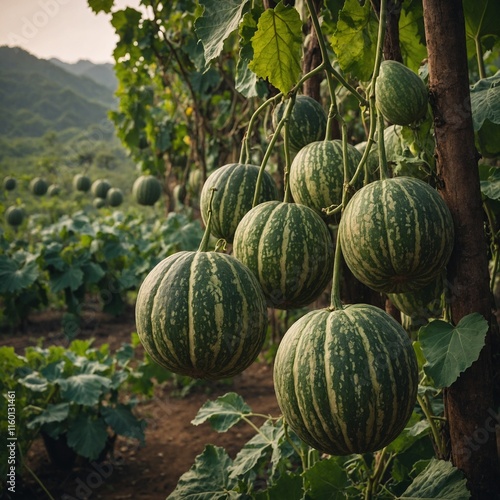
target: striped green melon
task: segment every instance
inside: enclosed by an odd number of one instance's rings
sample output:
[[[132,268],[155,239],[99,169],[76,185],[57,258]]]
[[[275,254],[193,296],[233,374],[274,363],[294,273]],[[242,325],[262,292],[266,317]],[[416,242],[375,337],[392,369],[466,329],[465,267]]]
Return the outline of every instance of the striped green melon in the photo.
[[[387,293],[398,293],[418,290],[433,281],[446,265],[453,249],[454,237],[453,222],[448,208],[436,190],[421,180],[409,177],[398,177],[372,182],[356,192],[346,206],[339,225],[339,235],[345,261],[356,278],[363,283],[375,290]]]
[[[418,386],[418,366],[411,342],[405,330],[383,310],[367,304],[357,304],[333,311],[327,309],[311,311],[294,323],[284,336],[278,348],[274,366],[274,383],[277,400],[286,421],[294,432],[309,445],[323,452],[334,455],[345,455],[372,452],[382,448],[394,440],[404,428],[411,415],[415,405]]]
[[[120,206],[123,203],[124,197],[122,190],[118,188],[110,188],[107,193],[106,196],[106,201],[109,206],[114,207]]]
[[[91,179],[87,176],[83,174],[76,174],[73,179],[73,184],[74,188],[78,191],[84,192],[88,192],[91,188],[92,184]]]
[[[376,80],[375,87],[376,106],[386,120],[393,124],[404,125],[409,125],[425,117],[428,107],[428,93],[425,85],[423,81],[418,75],[401,63],[393,60],[388,60],[381,63],[379,76]]]
[[[92,203],[94,207],[94,208],[98,209],[103,208],[106,204],[106,203],[105,199],[98,197],[97,197],[93,199]]]
[[[234,256],[246,265],[257,277],[262,287],[269,306],[281,309],[289,309],[309,305],[323,292],[331,277],[333,265],[333,245],[329,231],[325,223],[315,211],[304,205],[274,201],[268,201],[256,206],[245,215],[236,229],[233,244]]]
[[[203,221],[207,223],[212,188],[216,189],[213,198],[213,212],[211,224],[211,234],[217,238],[223,238],[232,243],[236,228],[243,217],[252,207],[256,183],[260,167],[254,165],[234,163],[222,166],[209,175],[202,189],[200,199],[200,208]],[[268,172],[264,172],[260,192],[259,203],[277,199],[276,183]]]
[[[334,205],[341,204],[344,182],[344,173],[342,149],[342,140],[329,140],[327,141],[315,141],[303,147],[296,155],[291,165],[289,181],[291,193],[295,202],[300,203],[314,209],[324,216],[322,209]],[[354,174],[361,158],[361,154],[352,146],[348,144],[348,170],[349,180]],[[362,183],[362,176],[358,178]],[[362,187],[360,182],[357,187]]]
[[[45,180],[45,179],[38,177],[36,177],[31,180],[30,185],[30,189],[33,194],[37,196],[42,196],[46,194],[48,189],[48,184]]]
[[[133,185],[132,192],[135,199],[140,205],[147,206],[153,206],[159,199],[162,192],[162,188],[161,184],[157,178],[151,175],[143,175],[136,179]]]
[[[441,274],[426,286],[413,292],[401,293],[391,293],[387,296],[398,310],[411,319],[412,323],[415,327],[425,325],[430,318],[436,318],[441,316],[443,307],[442,303],[443,285],[443,280]]]
[[[6,176],[3,181],[3,186],[6,191],[11,191],[15,189],[17,184],[17,182],[15,178],[10,176]]]
[[[60,186],[57,184],[52,184],[48,187],[47,194],[51,197],[57,196],[60,194],[61,190]]]
[[[265,340],[267,325],[267,312],[265,299],[254,275],[234,257],[223,253],[182,251],[174,254],[161,261],[148,275],[139,289],[136,305],[136,322],[137,332],[144,347],[153,360],[172,372],[198,378],[217,379],[234,376],[249,366],[257,357]]]
[[[94,197],[106,199],[107,192],[111,189],[111,185],[108,180],[102,179],[98,179],[93,182],[91,187],[91,191]]]
[[[15,206],[9,206],[5,213],[6,220],[8,224],[14,227],[21,225],[24,219],[24,211],[21,207]]]
[[[303,95],[297,95],[291,113],[289,121],[289,145],[292,150],[297,151],[309,143],[325,139],[327,119],[326,112],[320,103],[311,97]],[[282,102],[275,109],[272,116],[273,125],[275,129],[281,119],[288,103]],[[281,128],[281,135],[283,136],[285,128]]]

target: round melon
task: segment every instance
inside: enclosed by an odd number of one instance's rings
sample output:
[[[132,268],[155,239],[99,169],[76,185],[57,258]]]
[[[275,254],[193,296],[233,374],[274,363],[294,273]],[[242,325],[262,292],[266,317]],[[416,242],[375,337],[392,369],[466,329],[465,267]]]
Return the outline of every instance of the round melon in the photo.
[[[452,252],[454,241],[453,221],[449,210],[437,191],[421,180],[409,177],[399,177],[372,182],[357,191],[348,203],[339,224],[339,235],[345,261],[356,278],[369,287],[377,291],[388,293],[398,293],[415,291],[430,283],[440,274],[447,263]]]
[[[281,309],[290,309],[308,305],[320,296],[331,278],[333,266],[333,244],[328,228],[323,220],[315,211],[304,205],[274,201],[268,201],[256,206],[243,217],[236,230],[233,243],[233,255],[249,268],[260,282],[269,306]]]
[[[30,185],[30,189],[33,194],[37,196],[42,196],[46,194],[48,189],[48,184],[44,179],[39,177],[36,177],[31,180]]]
[[[94,197],[99,198],[106,199],[107,192],[111,189],[111,185],[108,180],[102,179],[97,179],[97,180],[93,182],[91,187],[91,191]]]
[[[15,178],[10,176],[6,176],[3,181],[3,186],[6,191],[11,191],[15,189],[17,184],[17,182]]]
[[[259,167],[254,165],[233,163],[222,166],[209,175],[202,189],[200,199],[200,206],[202,218],[205,224],[207,223],[212,189],[216,189],[212,202],[213,210],[211,224],[211,234],[217,238],[224,238],[227,242],[232,242],[237,227],[241,219],[252,207],[256,183],[259,172]],[[277,190],[275,182],[269,173],[264,172],[260,192],[259,203],[277,199]]]
[[[145,206],[153,206],[159,199],[162,192],[162,188],[161,184],[157,178],[151,175],[144,175],[137,178],[134,183],[132,190],[133,195],[138,204]]]
[[[329,140],[313,142],[303,147],[296,155],[291,165],[289,181],[291,193],[295,202],[300,203],[314,209],[321,215],[325,215],[322,209],[334,205],[341,205],[344,182],[344,173],[342,149],[342,140]],[[352,145],[348,145],[347,159],[349,179],[353,176],[361,158],[361,154]],[[361,175],[356,186],[361,187],[362,177]]]
[[[59,195],[61,190],[60,186],[56,184],[53,184],[48,187],[47,194],[51,197],[57,196]]]
[[[102,198],[98,197],[95,197],[92,202],[93,206],[97,209],[103,208],[106,204],[106,200]]]
[[[24,211],[21,207],[15,206],[11,206],[7,208],[5,214],[7,223],[14,227],[21,225],[24,219]]]
[[[81,174],[76,174],[73,179],[73,184],[74,188],[78,191],[84,192],[88,192],[91,188],[92,184],[91,180],[88,176]]]
[[[426,286],[413,292],[401,293],[389,293],[388,297],[397,309],[402,313],[410,318],[413,326],[421,326],[426,324],[430,318],[437,318],[441,316],[443,308],[442,302],[443,286],[442,276],[440,275]]]
[[[357,304],[333,311],[327,309],[311,311],[294,323],[284,336],[277,351],[274,367],[274,383],[277,400],[286,422],[303,441],[322,452],[334,455],[362,454],[379,450],[393,441],[405,427],[415,406],[419,379],[417,360],[410,340],[405,330],[383,310],[367,304]]]
[[[116,207],[122,204],[124,199],[123,193],[121,189],[117,188],[110,188],[107,193],[106,196],[106,201],[108,205],[112,207]]]
[[[268,321],[266,303],[258,282],[253,274],[235,258],[227,254],[212,252],[193,252],[184,251],[173,254],[162,261],[147,275],[139,290],[136,305],[136,326],[139,337],[145,349],[154,361],[172,372],[197,378],[218,379],[235,376],[245,370],[258,356],[265,340]]]
[[[417,74],[401,63],[393,60],[386,60],[381,63],[379,75],[375,84],[375,93],[377,109],[381,112],[384,118],[392,124],[405,125],[409,125],[425,117],[428,109],[428,91],[423,81]]]
[[[289,119],[289,145],[292,150],[297,151],[309,143],[325,139],[327,119],[327,115],[324,109],[320,103],[311,97],[303,95],[297,95]],[[272,120],[275,130],[286,108],[287,102],[280,102],[273,112]],[[281,135],[283,136],[285,128],[281,128]]]

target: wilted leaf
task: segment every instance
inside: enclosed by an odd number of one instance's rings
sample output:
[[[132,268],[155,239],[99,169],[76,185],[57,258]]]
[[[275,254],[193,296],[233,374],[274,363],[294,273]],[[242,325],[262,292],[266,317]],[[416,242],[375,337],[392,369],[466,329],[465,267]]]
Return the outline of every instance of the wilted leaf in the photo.
[[[476,361],[485,343],[485,337],[488,330],[488,324],[484,317],[478,313],[472,313],[462,318],[456,326],[441,320],[436,320],[421,328],[419,332],[419,339],[422,350],[427,361],[424,367],[424,371],[433,381],[436,387],[448,387],[455,382],[459,375]]]

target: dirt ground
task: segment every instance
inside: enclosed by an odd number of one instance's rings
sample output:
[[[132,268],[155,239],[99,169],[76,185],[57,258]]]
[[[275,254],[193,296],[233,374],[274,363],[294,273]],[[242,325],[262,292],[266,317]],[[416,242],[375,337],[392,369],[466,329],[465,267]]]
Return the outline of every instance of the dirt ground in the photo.
[[[56,500],[70,500],[87,498],[112,500],[131,499],[157,500],[166,498],[174,489],[180,476],[190,468],[196,456],[210,443],[224,447],[233,458],[244,443],[255,434],[248,424],[241,423],[223,434],[212,431],[208,423],[196,427],[190,423],[204,402],[229,392],[234,391],[241,395],[254,412],[278,416],[280,412],[275,398],[272,380],[272,367],[263,359],[259,359],[243,373],[233,379],[231,383],[205,383],[195,388],[185,397],[175,397],[168,386],[158,387],[154,399],[139,404],[136,409],[139,416],[147,421],[145,446],[141,448],[134,441],[120,438],[116,441],[113,461],[104,462],[100,471],[78,463],[71,472],[63,471],[51,464],[41,438],[34,443],[27,457],[28,464]],[[124,342],[129,342],[131,332],[135,331],[133,310],[129,309],[119,319],[94,312],[86,315],[77,338],[94,338],[96,344],[109,343],[114,350]],[[42,338],[44,347],[54,343],[67,343],[61,331],[60,314],[47,312],[32,316],[24,332],[0,335],[0,345],[13,345],[18,353],[22,353],[25,346],[36,344]],[[14,499],[39,500],[48,498],[41,488],[25,470]]]

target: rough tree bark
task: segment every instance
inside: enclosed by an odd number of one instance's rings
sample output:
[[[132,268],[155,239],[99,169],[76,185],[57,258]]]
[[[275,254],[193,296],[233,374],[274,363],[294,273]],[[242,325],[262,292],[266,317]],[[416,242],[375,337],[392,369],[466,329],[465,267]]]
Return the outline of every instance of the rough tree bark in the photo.
[[[490,321],[492,305],[489,284],[487,245],[483,227],[483,213],[477,164],[478,156],[474,143],[470,102],[464,18],[462,0],[423,0],[425,29],[429,59],[429,86],[434,118],[438,175],[441,182],[440,191],[452,214],[456,232],[455,248],[448,267],[448,279],[450,283],[450,306],[452,321],[456,324],[464,316],[473,312],[479,312]],[[494,409],[493,403],[491,351],[491,331],[479,359],[444,393],[446,414],[448,420],[451,458],[452,462],[465,473],[473,498],[491,500],[499,497],[500,479],[497,449],[491,414]]]

